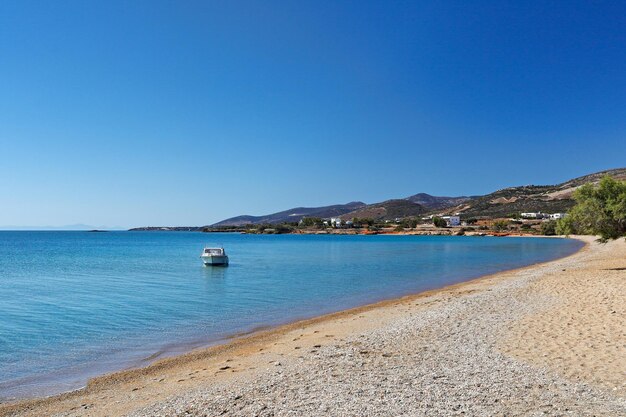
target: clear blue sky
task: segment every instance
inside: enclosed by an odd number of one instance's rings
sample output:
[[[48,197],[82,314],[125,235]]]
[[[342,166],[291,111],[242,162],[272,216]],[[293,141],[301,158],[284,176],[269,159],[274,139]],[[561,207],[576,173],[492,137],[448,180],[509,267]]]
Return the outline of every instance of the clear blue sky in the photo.
[[[453,2],[198,1],[6,1],[0,2],[0,225],[59,225],[79,223],[125,227],[147,225],[202,225],[240,214],[263,214],[297,206],[315,206],[359,200],[373,202],[425,192],[437,195],[481,194],[511,185],[555,183],[598,170],[626,166],[626,2],[525,1]]]

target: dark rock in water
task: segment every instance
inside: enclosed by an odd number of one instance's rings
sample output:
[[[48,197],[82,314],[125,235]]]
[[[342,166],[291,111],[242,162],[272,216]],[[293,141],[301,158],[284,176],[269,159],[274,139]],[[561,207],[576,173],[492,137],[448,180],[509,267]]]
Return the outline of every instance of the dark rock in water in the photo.
[[[101,230],[93,229],[95,230],[90,230],[86,232],[93,233],[100,233],[109,232],[106,230]]]

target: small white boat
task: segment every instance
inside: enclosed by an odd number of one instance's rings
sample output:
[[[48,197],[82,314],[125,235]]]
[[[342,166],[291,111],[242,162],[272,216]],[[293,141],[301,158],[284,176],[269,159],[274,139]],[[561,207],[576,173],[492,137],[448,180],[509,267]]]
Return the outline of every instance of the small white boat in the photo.
[[[223,247],[217,248],[213,248],[205,247],[200,257],[202,260],[205,266],[220,265],[226,266],[229,262],[229,258],[227,256]]]

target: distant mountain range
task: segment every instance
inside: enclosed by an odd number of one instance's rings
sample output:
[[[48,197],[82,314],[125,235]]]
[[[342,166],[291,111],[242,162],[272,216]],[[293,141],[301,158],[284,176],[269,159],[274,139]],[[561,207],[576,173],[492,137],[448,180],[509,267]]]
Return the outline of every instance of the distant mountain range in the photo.
[[[262,216],[244,215],[226,219],[210,226],[241,226],[247,224],[276,224],[286,222],[297,222],[304,217],[340,217],[345,220],[357,217],[366,217],[382,220],[392,220],[398,218],[420,216],[432,214],[445,214],[460,213],[464,218],[475,217],[491,218],[504,217],[514,213],[539,211],[548,213],[565,212],[575,204],[572,195],[576,188],[586,183],[594,183],[607,174],[617,179],[626,180],[626,167],[596,173],[573,179],[557,185],[529,185],[506,188],[483,196],[442,197],[421,193],[400,199],[394,199],[372,204],[359,202],[312,208],[300,207]]]
[[[243,215],[227,219],[210,226],[239,226],[247,224],[274,224],[286,222],[298,222],[304,217],[318,217],[323,218],[338,217],[347,213],[352,212],[366,206],[364,202],[349,202],[351,203],[328,206],[311,208],[303,207],[299,207],[263,216],[259,216]]]

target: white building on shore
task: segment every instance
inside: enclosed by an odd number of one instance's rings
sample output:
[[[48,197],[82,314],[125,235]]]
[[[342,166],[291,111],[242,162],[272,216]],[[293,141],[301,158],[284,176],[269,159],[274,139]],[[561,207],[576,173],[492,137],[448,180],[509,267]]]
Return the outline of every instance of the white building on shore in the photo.
[[[553,213],[553,214],[538,212],[527,212],[525,213],[521,213],[521,217],[524,219],[538,219],[536,220],[545,219],[549,219],[554,220],[561,219],[567,216],[567,213]]]
[[[547,215],[541,212],[524,212],[526,213],[521,213],[521,217],[525,219],[542,219],[547,216]]]
[[[341,228],[342,224],[342,220],[338,217],[334,217],[330,219],[331,226],[337,228]]]
[[[443,216],[442,219],[446,220],[447,226],[460,226],[461,224],[460,216],[455,216],[457,215],[453,216]]]

